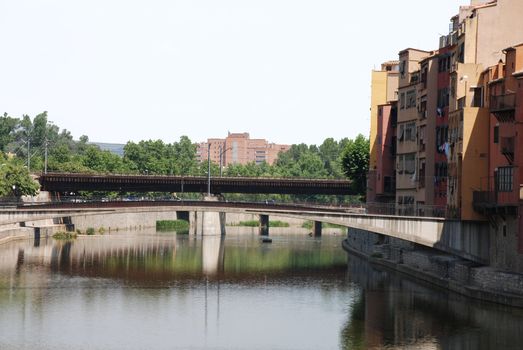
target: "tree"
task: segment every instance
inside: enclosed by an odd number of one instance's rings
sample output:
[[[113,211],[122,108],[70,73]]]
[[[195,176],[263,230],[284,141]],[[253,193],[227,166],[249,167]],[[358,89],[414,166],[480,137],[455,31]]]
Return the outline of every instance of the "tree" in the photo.
[[[32,179],[26,167],[21,163],[15,159],[6,159],[0,156],[0,197],[19,197],[23,195],[34,195],[38,192],[39,184]]]
[[[170,174],[172,154],[171,146],[166,144],[160,140],[149,140],[147,141],[141,141],[137,144],[133,142],[128,142],[124,148],[124,160],[128,165],[130,169],[142,174],[152,174],[165,175]]]
[[[192,143],[190,139],[186,136],[181,136],[179,142],[173,144],[174,156],[171,174],[188,175],[194,174],[197,168],[196,153],[196,145]]]
[[[0,117],[0,152],[5,152],[8,144],[14,141],[14,136],[16,128],[19,124],[19,120],[15,118],[10,117],[6,112],[4,115]]]
[[[353,140],[348,141],[342,156],[342,164],[345,175],[352,181],[352,185],[355,192],[360,195],[365,195],[366,187],[366,176],[368,171],[369,163],[370,141],[361,134]]]

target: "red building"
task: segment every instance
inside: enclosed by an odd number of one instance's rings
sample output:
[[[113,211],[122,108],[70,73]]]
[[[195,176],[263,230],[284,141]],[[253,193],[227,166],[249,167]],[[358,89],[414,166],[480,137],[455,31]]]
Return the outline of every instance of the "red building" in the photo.
[[[479,107],[487,106],[490,112],[489,125],[489,133],[488,178],[482,179],[481,190],[474,193],[474,208],[488,218],[496,235],[497,253],[493,260],[501,266],[523,270],[523,256],[516,253],[523,253],[523,207],[522,203],[523,157],[523,44],[505,49],[505,64],[501,61],[496,65],[487,69],[483,74],[480,86],[474,87],[474,99],[473,104]]]

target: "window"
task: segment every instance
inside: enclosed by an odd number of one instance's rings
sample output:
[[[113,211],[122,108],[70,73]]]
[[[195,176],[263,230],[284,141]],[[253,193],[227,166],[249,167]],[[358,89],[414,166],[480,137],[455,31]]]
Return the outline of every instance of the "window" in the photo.
[[[400,109],[405,109],[405,93],[401,93],[400,98]]]
[[[458,49],[458,56],[457,61],[460,63],[464,63],[464,58],[465,52],[464,43],[461,43]]]
[[[499,143],[499,125],[496,125],[494,128],[494,132],[493,139],[494,143],[497,144]]]
[[[442,153],[446,152],[445,151],[445,143],[447,142],[448,136],[448,126],[439,126],[441,127],[436,127],[436,144],[437,152]]]
[[[405,131],[405,124],[401,124],[398,129],[398,139],[401,143],[402,142],[404,141]]]
[[[449,90],[448,88],[438,89],[438,97],[437,102],[438,108],[442,108],[449,106]]]
[[[450,70],[451,62],[451,58],[450,54],[447,53],[439,57],[438,62],[438,72],[446,72]]]
[[[416,141],[416,123],[412,122],[411,123],[407,123],[405,126],[405,140],[408,141]]]
[[[425,186],[425,161],[424,159],[419,161],[419,188],[424,188]]]
[[[448,167],[447,163],[440,162],[435,164],[435,175],[436,181],[440,181],[444,180],[447,176],[448,171]]]
[[[406,109],[412,108],[416,106],[416,92],[415,90],[411,90],[406,93]]]
[[[402,62],[401,60],[400,67],[400,71],[401,77],[404,77],[406,72],[406,62],[404,59]]]
[[[425,135],[426,127],[424,126],[420,126],[418,134],[419,146],[419,151],[421,152],[425,151],[426,145],[425,139]]]
[[[427,118],[427,102],[426,97],[423,97],[420,103],[419,108],[419,117],[420,119],[424,119]]]
[[[423,84],[423,88],[425,89],[427,88],[428,72],[428,67],[426,66],[424,66],[421,72],[421,83]]]
[[[414,174],[416,166],[415,165],[415,153],[409,153],[411,154],[407,154],[403,155],[404,161],[404,173],[407,174]]]
[[[499,167],[496,173],[496,187],[497,191],[502,192],[511,192],[513,191],[513,187],[514,179],[513,177],[514,173],[514,168],[512,167]]]
[[[473,89],[474,91],[474,93],[472,107],[483,107],[483,88],[481,87],[477,87]]]

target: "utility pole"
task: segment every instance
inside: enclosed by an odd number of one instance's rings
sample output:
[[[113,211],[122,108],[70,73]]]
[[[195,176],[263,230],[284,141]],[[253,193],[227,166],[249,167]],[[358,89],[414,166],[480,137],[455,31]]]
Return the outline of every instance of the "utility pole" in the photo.
[[[208,146],[208,182],[208,189],[207,194],[209,198],[211,195],[211,174],[210,157],[210,147],[211,145],[209,141]]]
[[[30,138],[28,138],[27,143],[27,164],[28,172],[30,172]]]
[[[44,161],[44,174],[47,174],[48,160],[48,141],[46,138],[45,143]]]
[[[220,165],[219,163],[220,169],[220,179],[222,176],[222,155],[223,157],[222,150],[222,146],[220,143],[219,149],[219,153]]]
[[[226,147],[223,151],[222,149],[222,145],[221,144],[219,149],[220,153],[219,152],[220,159],[220,177],[222,177],[223,160],[223,156],[227,151],[231,149],[231,147],[227,148]]]

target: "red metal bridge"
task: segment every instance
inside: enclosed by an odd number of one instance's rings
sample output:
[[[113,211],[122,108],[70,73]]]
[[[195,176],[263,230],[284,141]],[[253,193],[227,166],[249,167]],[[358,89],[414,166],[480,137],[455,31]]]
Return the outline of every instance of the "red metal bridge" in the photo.
[[[208,186],[208,177],[177,176],[123,175],[103,175],[60,173],[40,174],[39,179],[42,190],[54,192],[103,191],[130,192],[183,192],[206,193]],[[323,179],[265,178],[221,177],[213,177],[210,181],[210,190],[212,194],[231,193],[260,194],[300,194],[311,195],[315,194],[328,195],[354,195],[348,180]]]

